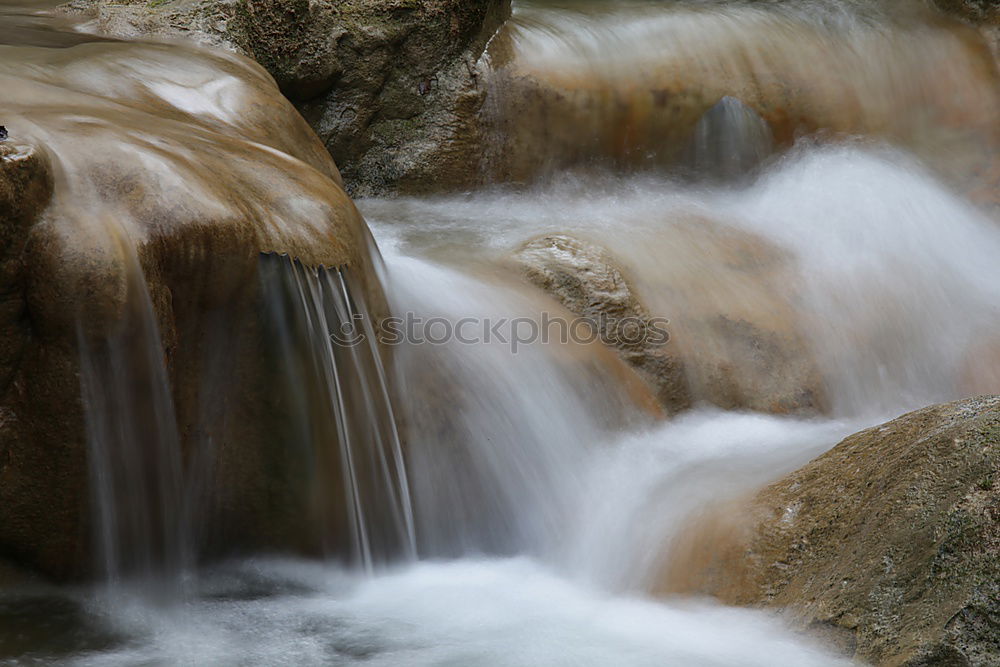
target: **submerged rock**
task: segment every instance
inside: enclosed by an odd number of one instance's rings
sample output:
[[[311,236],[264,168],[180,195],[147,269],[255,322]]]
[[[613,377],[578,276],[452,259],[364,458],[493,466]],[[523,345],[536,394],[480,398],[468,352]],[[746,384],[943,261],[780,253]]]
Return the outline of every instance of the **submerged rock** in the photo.
[[[572,313],[588,321],[602,342],[615,350],[650,386],[662,406],[671,413],[690,407],[691,399],[682,363],[668,350],[669,334],[666,320],[656,323],[636,296],[633,289],[610,255],[600,247],[563,235],[553,235],[529,241],[515,254],[514,259],[530,282],[553,296]]]
[[[305,546],[314,541],[296,498],[303,492],[282,456],[277,398],[268,379],[274,361],[262,353],[257,271],[261,253],[286,253],[309,265],[348,266],[376,307],[380,291],[369,271],[367,227],[340,185],[338,170],[323,146],[261,68],[244,58],[174,46],[103,43],[60,49],[0,46],[0,112],[12,138],[0,145],[0,555],[59,578],[95,571],[88,479],[97,455],[87,449],[87,437],[101,439],[99,428],[127,429],[136,493],[121,501],[123,509],[144,506],[144,493],[165,494],[157,485],[186,483],[199,501],[175,513],[194,512],[211,541],[202,554],[253,546]],[[170,446],[172,462],[199,470],[206,478],[179,480],[158,468]],[[211,444],[212,465],[191,463],[205,443]],[[81,389],[95,401],[98,405],[81,405]],[[101,422],[104,413],[124,421]]]
[[[178,37],[247,54],[263,65],[305,116],[343,170],[351,193],[363,195],[394,190],[418,191],[439,188],[439,181],[458,186],[476,174],[477,157],[474,118],[483,101],[477,63],[486,43],[509,12],[509,0],[375,0],[345,2],[290,0],[204,0],[162,3],[79,0],[68,7],[93,14],[92,30],[121,37]]]
[[[1000,661],[1000,396],[987,396],[929,407],[850,436],[827,453],[743,502],[715,509],[694,517],[687,531],[672,546],[672,562],[663,579],[662,591],[710,594],[729,604],[783,608],[794,621],[825,636],[859,659],[881,665],[988,665]]]
[[[696,401],[705,401],[727,409],[747,409],[780,413],[809,413],[826,409],[822,377],[804,337],[801,318],[787,295],[791,278],[783,254],[761,239],[702,219],[666,222],[651,238],[641,236],[609,243],[615,254],[592,242],[561,234],[528,241],[512,258],[526,279],[550,294],[578,316],[600,322],[638,324],[639,330],[653,335],[662,327],[669,335],[667,341],[650,334],[636,339],[605,324],[600,330],[600,339],[611,347],[645,379],[668,413],[683,410]],[[650,252],[635,251],[637,246],[656,243],[650,264],[639,259]],[[615,257],[632,257],[628,267]]]

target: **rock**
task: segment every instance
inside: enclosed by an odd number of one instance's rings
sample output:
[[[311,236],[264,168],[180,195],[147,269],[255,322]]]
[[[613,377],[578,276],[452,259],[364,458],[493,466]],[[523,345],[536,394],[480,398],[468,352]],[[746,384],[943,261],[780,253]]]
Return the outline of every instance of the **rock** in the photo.
[[[1000,58],[1000,5],[992,0],[934,0],[935,5],[946,13],[973,25],[981,35],[992,56],[995,67],[994,86],[1000,90]],[[991,212],[1000,220],[1000,160],[997,150],[994,148],[986,152],[984,161],[975,165],[973,169],[975,176],[965,190],[966,195],[974,202]]]
[[[30,335],[23,295],[16,287],[15,279],[22,270],[16,248],[24,243],[28,228],[48,204],[52,194],[53,182],[51,167],[46,154],[31,147],[6,142],[0,145],[0,221],[4,222],[0,230],[0,343],[0,396],[6,391],[27,345]]]
[[[996,335],[992,335],[976,342],[966,350],[958,375],[957,388],[961,396],[971,396],[987,394],[1000,394],[1000,339]]]
[[[934,0],[934,4],[945,12],[967,20],[977,25],[1000,25],[1000,6],[993,0]]]
[[[206,537],[201,555],[252,547],[311,547],[320,539],[302,506],[303,485],[282,447],[281,397],[272,388],[276,362],[264,346],[258,272],[261,253],[286,253],[309,265],[348,266],[377,310],[381,293],[370,271],[367,227],[342,188],[336,167],[320,141],[260,67],[243,57],[176,46],[93,43],[62,49],[0,46],[0,112],[11,138],[0,145],[0,557],[60,579],[94,573],[94,552],[86,429],[95,429],[96,412],[81,403],[81,388],[98,378],[97,395],[108,397],[114,417],[136,431],[134,443],[147,475],[158,476],[155,448],[176,429],[173,455],[208,477],[183,482],[206,487],[195,517]],[[209,447],[212,466],[192,463]],[[159,387],[151,370],[162,366],[167,376]],[[176,424],[158,421],[172,405]],[[124,506],[144,503],[142,497],[129,497]]]
[[[647,381],[668,414],[685,409],[696,401],[706,401],[727,409],[746,409],[780,413],[812,413],[827,409],[821,373],[806,342],[788,287],[795,282],[787,272],[784,254],[758,238],[701,219],[665,221],[660,230],[607,240],[613,254],[596,243],[564,235],[553,235],[529,241],[512,257],[517,269],[532,283],[549,293],[577,316],[613,322],[634,318],[647,333],[667,320],[668,341],[648,336],[634,342],[605,327],[600,336]],[[616,258],[629,257],[629,265]]]
[[[1000,425],[1000,396],[987,396],[927,407],[848,437],[830,451],[743,502],[715,508],[693,518],[686,532],[675,541],[660,591],[710,594],[726,603],[781,609],[798,624],[825,634],[858,659],[880,665],[990,665],[1000,663]]]
[[[479,145],[475,116],[483,102],[477,62],[488,40],[509,12],[509,0],[353,0],[344,2],[295,0],[205,0],[159,3],[79,0],[68,7],[93,15],[91,30],[121,37],[180,37],[251,56],[264,66],[313,127],[344,172],[350,193],[360,196],[397,190],[415,192],[439,188],[442,181],[455,188],[477,177]]]
[[[34,582],[38,578],[34,574],[4,561],[0,560],[0,590],[8,590],[15,587],[25,586]]]
[[[631,365],[650,386],[662,406],[671,414],[690,407],[690,394],[682,363],[668,352],[669,334],[665,322],[654,321],[608,253],[599,247],[564,235],[554,235],[528,241],[513,258],[529,281],[554,297],[573,314],[590,322],[604,344],[616,350],[625,362]],[[584,326],[586,335],[592,326]]]
[[[873,136],[907,148],[962,187],[975,186],[1000,144],[995,118],[1000,114],[1000,93],[996,69],[977,31],[927,12],[922,3],[853,3],[836,5],[843,14],[824,16],[828,9],[819,8],[804,21],[790,3],[753,3],[722,3],[707,11],[682,5],[620,7],[614,3],[598,3],[590,13],[528,3],[521,5],[488,46],[491,68],[483,83],[490,88],[482,115],[483,133],[492,139],[485,148],[483,172],[498,182],[529,182],[577,165],[605,164],[617,169],[686,169],[686,146],[698,143],[699,121],[723,100],[734,97],[764,121],[777,149],[784,150],[806,135],[821,140],[860,135]]]

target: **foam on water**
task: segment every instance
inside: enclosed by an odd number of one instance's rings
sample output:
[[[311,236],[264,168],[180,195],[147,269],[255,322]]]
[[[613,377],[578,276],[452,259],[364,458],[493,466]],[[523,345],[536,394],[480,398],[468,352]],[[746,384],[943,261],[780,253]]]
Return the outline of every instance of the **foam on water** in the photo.
[[[868,151],[844,146],[801,152],[748,191],[724,199],[722,204],[742,228],[757,232],[793,251],[799,265],[810,332],[828,379],[838,413],[854,414],[906,409],[948,400],[981,390],[962,386],[962,373],[978,343],[989,340],[1000,327],[1000,229],[993,220],[936,180],[908,156],[891,150]]]
[[[598,586],[615,590],[652,590],[670,553],[671,539],[700,508],[722,501],[736,499],[801,466],[859,428],[860,422],[848,420],[806,420],[704,409],[689,412],[657,428],[623,437],[611,446],[596,450],[587,459],[572,517],[567,517],[567,530],[553,546],[556,562],[563,562],[567,571]]]
[[[290,561],[248,561],[210,573],[202,580],[202,597],[174,610],[148,607],[143,598],[119,599],[101,618],[107,630],[120,639],[117,647],[53,662],[82,667],[92,665],[178,664],[357,665],[578,666],[683,664],[687,665],[808,666],[848,664],[810,646],[775,620],[757,612],[724,608],[698,601],[655,602],[639,598],[620,597],[579,585],[528,559],[515,558],[499,560],[464,560],[447,563],[425,563],[367,580],[321,564]]]

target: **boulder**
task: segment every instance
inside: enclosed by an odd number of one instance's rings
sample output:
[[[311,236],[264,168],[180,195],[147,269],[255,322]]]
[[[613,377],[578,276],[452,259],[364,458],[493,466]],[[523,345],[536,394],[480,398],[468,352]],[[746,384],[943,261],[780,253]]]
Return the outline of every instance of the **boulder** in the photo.
[[[746,500],[711,509],[692,518],[687,529],[670,545],[670,563],[661,582],[660,592],[710,594],[729,604],[782,609],[791,620],[826,637],[859,660],[880,665],[990,665],[1000,663],[1000,430],[1000,396],[985,396],[925,408],[852,435],[823,455]]]
[[[659,402],[668,412],[675,413],[691,406],[690,392],[682,363],[668,351],[669,333],[664,319],[661,331],[611,256],[600,247],[565,235],[552,235],[529,241],[515,254],[514,258],[527,280],[555,298],[573,314],[587,321],[583,335],[595,330],[601,342],[617,351],[624,361],[634,368],[654,392]]]
[[[512,256],[515,267],[527,280],[548,293],[577,316],[600,323],[600,337],[643,377],[668,413],[675,413],[700,400],[727,409],[746,409],[778,413],[815,413],[827,409],[822,377],[805,337],[800,314],[795,308],[791,288],[795,282],[788,270],[785,254],[758,237],[703,219],[695,219],[666,221],[653,232],[636,230],[629,238],[607,239],[611,252],[594,241],[559,234],[530,240]],[[634,337],[616,328],[623,323],[649,335]],[[656,336],[660,328],[669,335]]]
[[[439,188],[442,182],[454,188],[476,179],[480,141],[474,120],[484,97],[478,61],[488,40],[509,13],[509,0],[354,0],[345,2],[294,0],[170,0],[158,3],[140,1],[78,0],[67,6],[68,11],[92,17],[88,29],[104,34],[128,38],[181,38],[242,53],[261,63],[308,120],[344,172],[350,193],[360,196],[398,190],[416,192]]]
[[[188,516],[205,540],[197,555],[251,547],[309,548],[319,539],[302,510],[303,485],[295,463],[286,460],[281,399],[272,377],[281,363],[267,354],[258,276],[261,253],[285,253],[310,266],[348,267],[361,287],[358,295],[378,308],[381,293],[370,271],[367,227],[345,193],[330,155],[262,68],[242,57],[175,46],[93,42],[68,48],[0,47],[0,114],[9,133],[0,155],[0,557],[61,579],[96,572],[94,463],[116,453],[88,451],[88,443],[112,441],[122,432],[132,448],[117,454],[136,456],[122,482],[137,490],[119,503],[124,511],[153,504],[143,494],[157,495],[161,503],[180,496],[159,486],[184,485],[186,505],[163,511]],[[137,519],[138,530],[165,530],[166,517],[153,514]]]

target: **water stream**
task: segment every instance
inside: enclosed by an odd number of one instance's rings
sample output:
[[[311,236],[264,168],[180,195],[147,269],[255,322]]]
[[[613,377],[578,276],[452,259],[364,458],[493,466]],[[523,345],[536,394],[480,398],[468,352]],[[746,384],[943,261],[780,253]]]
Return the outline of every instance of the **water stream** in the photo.
[[[769,5],[590,1],[515,3],[515,18],[490,45],[491,92],[483,121],[511,152],[487,156],[490,175],[509,181],[458,194],[358,201],[385,261],[377,266],[391,313],[423,328],[380,349],[381,325],[350,271],[306,266],[283,255],[261,256],[254,284],[260,287],[262,330],[276,371],[268,387],[286,411],[281,446],[325,558],[295,558],[278,550],[200,565],[198,524],[217,451],[182,451],[155,318],[139,267],[130,272],[128,329],[98,338],[79,330],[97,542],[109,585],[30,586],[0,593],[0,664],[143,665],[833,665],[849,663],[773,615],[697,599],[652,597],[678,530],[706,503],[739,498],[807,462],[849,434],[912,408],[1000,388],[998,372],[976,361],[1000,344],[1000,231],[995,211],[971,201],[984,155],[995,149],[998,95],[961,31],[891,3],[791,2]],[[674,349],[704,362],[688,368],[694,408],[666,421],[615,354],[598,343],[511,343],[517,324],[570,313],[520,278],[509,257],[526,241],[549,234],[569,234],[604,248],[615,258],[651,311],[671,319]],[[783,415],[747,410],[719,388],[719,368],[770,392],[772,375],[817,398],[808,411]],[[776,351],[750,349],[731,332],[732,321],[772,332]],[[470,340],[432,336],[463,321],[470,321]],[[542,90],[528,116],[519,113],[525,89]],[[801,99],[787,93],[801,79],[815,82]],[[949,80],[936,80],[935,58],[948,62]],[[794,128],[774,123],[780,115],[806,119]],[[812,125],[836,134],[800,137]],[[503,321],[490,340],[481,326]],[[183,467],[205,471],[182,482]]]

